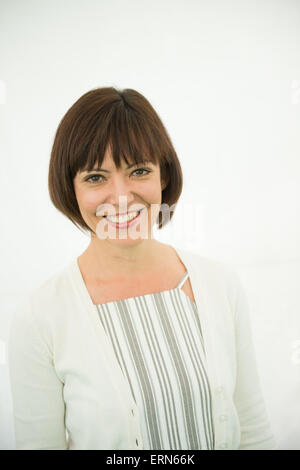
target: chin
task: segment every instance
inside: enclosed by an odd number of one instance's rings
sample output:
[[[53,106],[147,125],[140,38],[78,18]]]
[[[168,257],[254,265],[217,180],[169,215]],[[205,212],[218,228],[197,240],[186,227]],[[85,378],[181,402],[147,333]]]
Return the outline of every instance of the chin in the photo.
[[[107,238],[106,241],[111,244],[115,246],[126,247],[136,246],[140,244],[146,240],[141,238],[135,240],[130,238],[124,239],[113,239]]]

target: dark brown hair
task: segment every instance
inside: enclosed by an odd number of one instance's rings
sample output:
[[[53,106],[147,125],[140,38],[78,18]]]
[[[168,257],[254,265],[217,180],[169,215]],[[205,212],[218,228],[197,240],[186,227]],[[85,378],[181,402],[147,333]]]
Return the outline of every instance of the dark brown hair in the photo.
[[[50,198],[55,207],[75,224],[77,228],[94,232],[85,222],[80,213],[74,189],[73,181],[78,171],[91,171],[97,163],[100,169],[107,146],[110,146],[115,166],[120,169],[122,157],[127,164],[132,163],[140,163],[146,159],[160,165],[161,180],[168,183],[162,192],[162,204],[166,204],[170,207],[176,204],[182,192],[183,178],[180,163],[170,138],[160,118],[148,100],[140,93],[132,89],[119,90],[112,87],[104,87],[90,90],[79,98],[70,108],[59,123],[54,139],[49,166],[48,183]],[[165,223],[161,210],[158,217],[158,228],[161,229]],[[170,211],[168,221],[173,217],[173,210]]]

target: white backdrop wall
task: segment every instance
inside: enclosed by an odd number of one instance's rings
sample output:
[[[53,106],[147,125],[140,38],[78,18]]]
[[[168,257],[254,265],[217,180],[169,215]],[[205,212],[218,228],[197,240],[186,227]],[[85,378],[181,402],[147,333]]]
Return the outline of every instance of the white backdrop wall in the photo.
[[[0,407],[0,449],[15,449],[7,358],[7,343],[10,321],[15,308],[27,294],[86,248],[89,240],[52,206],[48,195],[47,182],[51,146],[58,123],[69,107],[83,94],[93,88],[105,86],[136,89],[148,98],[165,124],[182,164],[184,179],[183,193],[171,224],[155,234],[161,241],[186,248],[231,264],[240,274],[248,295],[261,380],[272,427],[280,449],[300,449],[300,297],[300,157],[300,2],[296,0],[205,0],[97,0],[0,0],[0,80],[1,230]]]

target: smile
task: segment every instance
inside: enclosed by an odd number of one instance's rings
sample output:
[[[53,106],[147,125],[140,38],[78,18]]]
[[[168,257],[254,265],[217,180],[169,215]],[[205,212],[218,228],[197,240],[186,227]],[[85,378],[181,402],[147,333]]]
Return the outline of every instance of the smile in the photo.
[[[106,219],[113,227],[118,228],[126,228],[132,225],[133,225],[133,223],[137,222],[140,216],[140,214],[143,209],[141,209],[141,210],[129,213],[125,215],[119,216],[104,216]]]

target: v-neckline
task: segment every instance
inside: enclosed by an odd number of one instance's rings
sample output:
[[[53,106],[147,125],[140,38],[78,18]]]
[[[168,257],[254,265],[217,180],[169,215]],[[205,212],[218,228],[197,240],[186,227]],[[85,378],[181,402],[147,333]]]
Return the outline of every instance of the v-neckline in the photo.
[[[100,304],[92,304],[96,307],[101,307],[108,306],[114,304],[118,304],[119,302],[130,301],[140,299],[146,297],[150,297],[159,294],[164,294],[168,292],[172,292],[179,291],[179,293],[182,293],[185,298],[187,298],[196,308],[196,303],[183,291],[182,287],[174,287],[176,288],[168,289],[163,291],[159,291],[146,294],[138,296],[134,296],[126,298],[113,301],[104,302]]]
[[[100,302],[94,303],[92,296],[85,281],[78,261],[80,257],[76,257],[74,261],[75,267],[76,272],[81,285],[83,286],[84,290],[88,295],[92,304],[94,307],[107,306],[126,300],[131,300],[141,298],[147,296],[151,296],[155,294],[163,294],[167,292],[170,292],[178,290],[182,292],[192,303],[196,308],[196,302],[188,295],[184,292],[182,288],[186,281],[189,277],[189,273],[179,254],[178,253],[175,248],[169,245],[169,248],[171,248],[177,257],[178,261],[181,263],[185,270],[185,272],[181,279],[177,284],[175,288],[164,289],[163,291],[155,291],[148,293],[140,295],[114,300],[110,300],[106,302]]]

